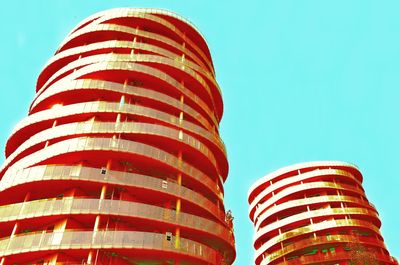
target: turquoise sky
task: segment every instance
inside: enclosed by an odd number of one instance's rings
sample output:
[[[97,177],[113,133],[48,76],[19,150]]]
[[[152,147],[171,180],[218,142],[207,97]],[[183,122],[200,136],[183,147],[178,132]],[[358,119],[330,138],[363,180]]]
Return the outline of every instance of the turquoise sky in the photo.
[[[178,13],[192,21],[206,37],[212,53],[218,80],[223,92],[225,112],[220,132],[227,146],[230,165],[230,173],[226,187],[226,207],[234,212],[237,244],[237,265],[253,264],[252,229],[247,213],[247,190],[254,181],[273,170],[295,163],[313,160],[343,160],[357,164],[365,176],[364,185],[368,198],[378,209],[383,223],[382,232],[391,254],[400,258],[400,216],[399,209],[400,173],[400,0],[342,0],[244,1],[226,0],[92,1],[19,1],[3,2],[0,11],[0,26],[2,59],[0,64],[1,98],[0,147],[3,151],[6,139],[17,122],[23,118],[33,97],[36,79],[43,65],[52,55],[63,38],[79,21],[97,11],[115,7],[162,7]]]

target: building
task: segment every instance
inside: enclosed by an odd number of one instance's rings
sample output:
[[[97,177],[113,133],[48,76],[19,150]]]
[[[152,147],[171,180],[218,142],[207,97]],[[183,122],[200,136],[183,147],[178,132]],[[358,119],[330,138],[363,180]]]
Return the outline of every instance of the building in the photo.
[[[236,257],[231,215],[225,213],[223,184],[228,175],[228,166],[224,144],[219,136],[218,128],[223,112],[223,103],[209,50],[203,37],[188,21],[173,13],[156,9],[131,9],[125,8],[100,12],[84,20],[72,30],[43,69],[37,80],[36,94],[29,109],[29,115],[16,126],[6,144],[6,159],[0,171],[0,264],[155,264],[232,264]]]
[[[303,264],[398,264],[396,260],[391,256],[385,246],[379,230],[381,225],[377,210],[367,199],[362,184],[363,177],[359,170],[353,165],[347,163],[332,161],[323,161],[298,164],[283,168],[271,173],[257,181],[249,190],[250,217],[255,227],[254,243],[256,265]]]

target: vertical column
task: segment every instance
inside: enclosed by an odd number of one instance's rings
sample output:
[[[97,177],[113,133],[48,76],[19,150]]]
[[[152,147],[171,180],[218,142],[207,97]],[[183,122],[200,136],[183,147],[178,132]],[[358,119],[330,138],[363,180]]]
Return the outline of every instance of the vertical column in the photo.
[[[131,50],[130,54],[132,57],[135,53],[135,50],[134,50],[136,47],[137,39],[137,35],[139,28],[140,27],[136,26],[134,39],[133,40],[133,48]]]
[[[12,240],[15,236],[19,230],[19,223],[20,222],[16,221],[13,227],[12,231],[10,235],[8,244],[7,245],[7,250]],[[30,199],[31,193],[29,192],[25,194],[24,201],[24,202],[21,207],[20,212],[21,213],[22,213],[25,207],[25,202],[26,202]],[[6,259],[7,258],[3,257],[2,258],[0,261],[0,265],[6,265]]]
[[[96,240],[95,239],[98,233],[101,219],[101,215],[97,215],[95,219],[95,221],[93,229],[93,236],[92,240]],[[100,210],[102,205],[102,201],[105,199],[107,190],[107,186],[108,185],[104,184],[101,189],[98,209]],[[95,254],[93,249],[89,251],[87,259],[87,264],[92,264],[92,263],[94,256],[95,256],[97,260],[98,253],[98,249],[96,252],[96,257]],[[110,171],[112,161],[110,158],[107,162],[106,169],[106,175],[109,169]]]
[[[57,120],[54,120],[53,125],[52,123],[52,128],[56,127],[57,125]],[[57,104],[53,106],[53,108],[57,108],[61,106],[62,105]],[[46,141],[45,146],[45,148],[48,147],[49,143],[49,141]]]
[[[182,175],[181,171],[182,167],[182,151],[180,150],[178,154],[178,166],[179,172],[177,178],[177,184],[180,186],[178,187],[182,186]],[[184,95],[180,95],[180,106],[181,110],[179,114],[179,125],[181,126],[183,122],[184,116],[184,111],[183,113],[184,105]],[[180,248],[180,232],[181,232],[179,227],[177,227],[175,233],[175,248],[178,249]],[[176,220],[178,223],[181,209],[181,200],[179,197],[176,202]],[[182,140],[183,138],[183,132],[182,128],[180,128],[179,133],[179,139]],[[175,265],[179,264],[179,260],[175,260],[174,263]],[[184,86],[184,82],[182,80],[181,82],[181,86]]]
[[[55,265],[57,264],[58,254],[55,254],[51,256],[47,264],[50,265]]]

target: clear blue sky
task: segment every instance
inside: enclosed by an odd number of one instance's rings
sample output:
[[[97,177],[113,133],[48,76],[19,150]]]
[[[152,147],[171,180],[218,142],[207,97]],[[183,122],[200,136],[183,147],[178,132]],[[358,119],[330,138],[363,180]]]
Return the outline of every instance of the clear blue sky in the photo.
[[[393,256],[400,257],[400,215],[399,211],[400,161],[400,0],[338,0],[332,1],[310,0],[276,1],[193,0],[93,1],[20,1],[3,2],[0,11],[0,27],[2,56],[0,66],[1,93],[0,102],[1,119],[0,128],[0,148],[4,150],[4,144],[12,128],[26,115],[29,104],[33,97],[34,87],[38,73],[68,32],[81,20],[95,12],[114,7],[161,7],[177,12],[192,21],[206,37],[212,53],[219,83],[223,92],[225,112],[221,128],[221,134],[227,146],[231,172],[226,187],[226,207],[234,212],[238,255],[235,265],[253,264],[252,229],[247,213],[247,191],[253,182],[264,175],[283,166],[305,161],[330,159],[348,161],[358,165],[365,176],[364,186],[368,197],[376,206],[383,222],[382,231],[386,243]]]

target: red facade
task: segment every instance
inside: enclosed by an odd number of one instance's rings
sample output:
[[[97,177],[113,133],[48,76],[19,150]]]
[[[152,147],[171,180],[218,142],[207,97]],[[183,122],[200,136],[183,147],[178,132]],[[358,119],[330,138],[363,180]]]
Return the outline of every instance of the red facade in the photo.
[[[209,50],[201,34],[187,21],[170,12],[151,9],[115,9],[96,14],[82,22],[72,30],[38,77],[36,93],[29,110],[29,115],[15,127],[6,145],[6,159],[0,171],[0,264],[232,264],[235,258],[234,238],[231,217],[225,214],[223,199],[223,184],[227,177],[228,167],[224,144],[219,136],[218,129],[223,109],[222,97],[217,83]]]
[[[252,186],[249,193],[250,217],[255,227],[254,243],[255,251],[255,265],[302,264],[352,264],[356,265],[375,264],[398,264],[396,260],[391,256],[385,246],[379,230],[381,225],[377,210],[367,199],[362,184],[362,175],[356,167],[347,163],[332,161],[324,161],[299,164],[278,170],[262,178]]]

